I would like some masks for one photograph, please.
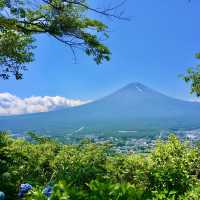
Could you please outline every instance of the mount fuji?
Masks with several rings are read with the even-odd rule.
[[[43,113],[32,114],[4,117],[0,117],[0,130],[10,130],[14,132],[25,131],[33,131],[42,132],[54,135],[79,132],[85,133],[114,132],[121,130],[162,130],[185,129],[193,129],[200,128],[200,103],[184,101],[167,96],[144,85],[138,82],[129,84],[113,93],[100,99],[81,106]]]

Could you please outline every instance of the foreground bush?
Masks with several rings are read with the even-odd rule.
[[[0,133],[0,190],[4,191],[8,200],[18,199],[19,188],[22,183],[27,183],[31,184],[33,188],[24,197],[24,199],[35,200],[55,200],[59,199],[64,200],[123,200],[172,199],[185,200],[187,199],[196,200],[200,199],[200,185],[199,181],[200,163],[200,152],[198,147],[193,147],[186,143],[182,143],[174,136],[170,136],[167,142],[158,141],[156,148],[146,156],[137,154],[117,154],[113,152],[111,144],[95,144],[88,141],[84,141],[79,145],[63,145],[51,140],[37,137],[33,137],[31,142],[20,139],[14,139],[5,133]],[[48,190],[49,198],[43,190],[47,187],[52,188]]]

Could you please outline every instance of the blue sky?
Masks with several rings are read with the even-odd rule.
[[[89,58],[81,54],[78,57],[77,64],[74,64],[72,53],[55,40],[45,36],[41,36],[37,38],[37,43],[38,47],[35,51],[35,61],[27,67],[29,70],[25,72],[23,81],[18,81],[12,80],[6,81],[0,80],[0,93],[8,92],[13,94],[22,98],[32,96],[55,96],[57,95],[69,98],[84,99],[96,99],[105,95],[131,82],[137,81],[160,91],[171,96],[182,99],[189,99],[193,98],[189,94],[189,89],[183,81],[178,76],[186,71],[187,67],[196,65],[199,62],[194,58],[194,54],[200,50],[200,28],[199,24],[200,14],[200,0],[194,0],[190,3],[186,0],[168,0],[164,1],[158,0],[128,0],[126,6],[126,16],[131,16],[131,21],[109,21],[110,31],[110,39],[106,41],[112,52],[112,57],[111,61],[98,66]]]

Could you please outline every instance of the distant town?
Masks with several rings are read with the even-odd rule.
[[[149,135],[145,136],[137,137],[131,132],[133,134],[124,134],[128,132],[120,131],[120,134],[105,135],[93,134],[66,134],[63,136],[58,137],[60,136],[55,137],[58,141],[63,143],[70,144],[80,144],[83,140],[88,140],[94,143],[109,143],[113,145],[113,150],[117,152],[118,153],[132,153],[136,152],[143,153],[148,153],[155,147],[156,143],[159,139],[165,141],[168,137],[170,134],[174,134],[182,141],[187,141],[194,145],[200,142],[200,129],[197,129],[193,130],[182,130],[166,131],[162,130],[159,134],[155,135]],[[20,135],[22,134],[11,134],[15,137],[22,137],[28,139],[30,138],[26,134]],[[55,138],[47,135],[43,137],[46,137]]]
[[[188,141],[193,145],[194,145],[200,141],[200,129],[196,129],[194,130],[186,130],[166,131],[162,131],[161,130],[159,134],[153,136],[151,135],[139,137],[134,137],[134,133],[126,135],[125,132],[120,131],[121,134],[115,134],[117,135],[112,134],[112,136],[106,135],[90,134],[84,135],[68,134],[63,137],[65,138],[60,138],[59,140],[69,144],[77,144],[86,139],[88,139],[93,142],[96,143],[109,143],[113,144],[113,150],[114,150],[118,153],[131,153],[135,152],[146,153],[150,152],[155,146],[157,141],[160,139],[162,140],[166,140],[170,133],[171,134],[175,134],[182,141]]]

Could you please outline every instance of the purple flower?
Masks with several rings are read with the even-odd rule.
[[[30,184],[26,183],[25,184],[21,184],[20,187],[18,195],[20,198],[24,197],[24,196],[28,191],[32,189],[32,186]]]
[[[20,192],[19,191],[18,195],[21,199],[22,198],[24,197],[24,193]]]
[[[43,191],[43,194],[48,197],[50,197],[52,192],[52,187],[51,186],[47,186]]]

